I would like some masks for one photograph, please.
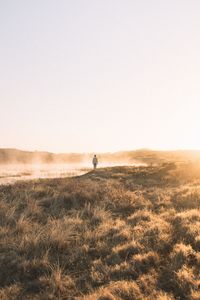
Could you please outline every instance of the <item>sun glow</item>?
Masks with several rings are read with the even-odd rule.
[[[1,39],[0,56],[0,123],[1,147],[11,147],[27,150],[44,150],[56,152],[102,152],[141,148],[166,149],[200,149],[199,135],[200,129],[199,115],[200,107],[199,101],[200,97],[199,79],[200,61],[200,44],[199,37],[200,19],[198,13],[200,4],[197,0],[193,6],[188,1],[167,2],[164,10],[159,1],[128,1],[125,6],[112,0],[107,3],[91,1],[89,7],[82,2],[77,5],[62,1],[58,4],[44,0],[40,3],[29,3],[24,1],[13,3],[13,10],[5,3],[0,11],[0,35]]]

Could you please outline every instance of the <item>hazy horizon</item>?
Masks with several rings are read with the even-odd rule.
[[[95,151],[87,152],[76,152],[78,151],[59,152],[46,150],[28,149],[19,148],[11,147],[0,147],[0,150],[9,150],[25,152],[29,152],[34,153],[34,152],[43,153],[60,154],[69,154],[92,155],[96,153],[97,154],[113,154],[122,153],[129,152],[127,153],[134,152],[146,151],[153,152],[200,152],[200,149],[186,149],[182,148],[178,149],[160,149],[146,148],[126,149],[119,149],[115,151],[109,151],[97,152],[99,151],[93,152]]]
[[[9,0],[0,3],[0,137],[1,135],[0,148],[15,148],[27,151],[47,151],[57,153],[110,152],[123,151],[145,148],[160,150],[200,149],[200,141],[198,137],[200,130],[199,116],[200,106],[200,89],[199,85],[200,73],[200,20],[199,16],[200,2],[195,0],[189,1],[165,1],[159,0],[149,1],[145,0],[139,1],[97,1],[85,0],[67,1],[61,0],[57,2],[50,0],[28,2],[24,0],[15,1]]]

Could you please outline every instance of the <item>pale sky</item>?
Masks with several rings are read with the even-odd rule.
[[[194,0],[51,0],[0,0],[0,147],[12,147],[27,150],[44,150],[56,152],[102,152],[142,148],[163,149],[200,149],[200,0]]]

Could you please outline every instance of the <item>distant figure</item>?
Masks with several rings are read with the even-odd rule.
[[[98,162],[98,160],[95,154],[92,161],[93,163],[94,169],[96,169]]]

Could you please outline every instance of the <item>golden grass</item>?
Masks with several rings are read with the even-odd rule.
[[[4,300],[13,299],[67,299],[92,300],[167,299],[200,299],[200,169],[185,165],[166,164],[159,167],[120,167],[101,169],[76,178],[42,180],[18,183],[0,188],[0,299]]]

